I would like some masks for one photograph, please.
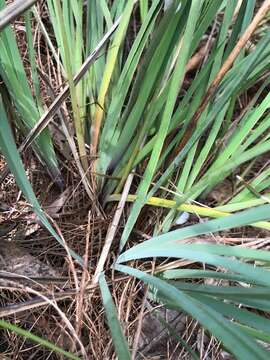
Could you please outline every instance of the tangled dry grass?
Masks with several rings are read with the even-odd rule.
[[[67,244],[86,260],[90,260],[91,266],[83,268],[74,262],[63,249],[35,220],[28,205],[23,199],[11,175],[6,180],[2,185],[1,212],[1,222],[6,230],[0,251],[1,259],[1,316],[57,344],[67,350],[77,350],[80,354],[86,353],[88,359],[113,359],[115,355],[112,342],[108,330],[98,287],[90,285],[111,218],[116,209],[112,204],[107,210],[107,214],[97,216],[82,187],[79,179],[74,176],[74,169],[64,171],[68,191],[61,192],[51,181],[36,162],[34,172],[29,167],[29,175],[43,206],[54,221]],[[116,275],[110,269],[117,255],[118,247],[113,245],[105,267],[111,281],[110,286],[126,336],[137,351],[136,359],[154,359],[157,354],[163,354],[165,359],[189,359],[190,355],[183,346],[169,335],[168,330],[160,324],[159,317],[165,319],[191,347],[199,350],[203,358],[216,359],[230,359],[229,355],[221,350],[216,340],[206,335],[197,322],[182,314],[166,311],[154,302],[145,299],[146,290],[141,283],[129,277]],[[62,358],[8,331],[1,330],[1,354],[8,359],[56,359]],[[241,232],[225,233],[212,239],[216,242],[228,244],[243,244],[250,247],[269,249],[269,240],[264,233],[243,233],[243,228]],[[163,214],[149,207],[144,210],[134,233],[134,240],[144,237],[148,238],[153,226],[150,220],[157,219]],[[176,263],[165,259],[160,263],[146,261],[137,265],[141,270],[154,272],[175,267]],[[178,260],[178,267],[190,266],[191,262]],[[193,263],[193,268],[200,268],[199,264]]]

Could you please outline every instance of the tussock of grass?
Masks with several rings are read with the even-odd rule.
[[[270,101],[269,92],[270,34],[264,26],[269,16],[270,2],[201,0],[164,2],[159,0],[119,1],[49,0],[33,7],[17,21],[0,32],[0,74],[2,79],[0,101],[1,128],[0,133],[1,169],[8,165],[13,183],[1,183],[0,214],[4,235],[2,254],[7,271],[0,270],[2,329],[2,355],[12,358],[61,358],[59,352],[70,358],[139,358],[146,355],[140,347],[140,334],[144,326],[147,312],[153,313],[155,307],[165,307],[185,315],[185,330],[176,335],[169,320],[159,319],[169,334],[166,357],[180,354],[181,358],[220,357],[225,349],[239,359],[264,359],[270,356],[265,345],[270,343],[268,246],[269,218],[269,153]],[[231,184],[230,194],[212,199],[212,190],[223,192],[226,178]],[[175,221],[183,211],[191,214],[187,223],[178,227]],[[52,268],[56,273],[45,274],[44,268]],[[21,263],[34,258],[30,266]],[[15,143],[23,144],[18,153]],[[29,149],[30,142],[36,156]]]

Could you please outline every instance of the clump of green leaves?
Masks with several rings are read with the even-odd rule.
[[[125,247],[143,206],[152,202],[158,206],[157,192],[162,202],[170,201],[169,211],[153,232],[154,238],[123,252],[117,260],[116,269],[136,277],[155,289],[156,300],[168,306],[186,312],[195,318],[216,337],[239,359],[253,358],[264,359],[269,355],[256,341],[270,342],[270,329],[267,320],[246,308],[269,311],[268,290],[269,285],[267,264],[269,257],[267,252],[234,247],[206,244],[183,244],[184,239],[235,227],[253,225],[269,229],[269,212],[268,197],[261,194],[270,186],[269,167],[265,167],[244,186],[245,182],[238,181],[231,197],[226,203],[209,210],[207,215],[221,218],[168,233],[180,211],[196,210],[190,202],[202,197],[228,176],[238,174],[244,179],[259,157],[270,150],[269,134],[270,120],[269,114],[270,98],[268,94],[270,62],[269,31],[265,32],[250,50],[241,45],[234,60],[218,81],[216,79],[252,22],[256,0],[243,1],[238,9],[238,1],[200,0],[167,1],[165,11],[163,1],[89,1],[85,7],[83,0],[73,1],[48,0],[47,4],[55,38],[53,43],[45,26],[34,11],[62,76],[69,84],[73,118],[80,159],[87,177],[89,168],[95,176],[96,187],[105,206],[108,201],[119,200],[126,180],[134,168],[140,172],[136,193],[127,198],[133,201],[119,246],[121,250]],[[23,127],[30,129],[43,111],[34,59],[34,48],[28,45],[33,80],[34,96],[30,90],[13,34],[8,28],[1,37],[0,71],[15,105]],[[184,258],[210,265],[210,269],[196,271],[191,269],[166,271],[158,276],[152,276],[119,263],[149,257]],[[100,286],[110,328],[117,330],[113,337],[119,358],[127,356],[127,345],[117,319],[105,278],[101,277]],[[119,25],[103,53],[76,87],[74,80],[88,54],[93,51],[104,34],[117,20]],[[205,55],[186,85],[185,80],[187,65],[201,46],[205,46]],[[232,282],[230,286],[214,286],[191,284],[184,279],[215,277]],[[260,86],[244,110],[240,109],[239,101],[255,84]],[[52,146],[48,134],[43,146],[50,147],[51,158],[39,144],[38,155],[52,165]],[[136,31],[130,44],[131,22],[138,8],[141,23],[136,25]],[[31,27],[29,16],[26,20],[29,43],[31,41]],[[227,272],[214,272],[220,266]],[[238,308],[239,304],[245,304],[246,309]],[[15,58],[11,59],[11,52],[15,50]],[[21,84],[12,88],[19,79]],[[214,92],[209,92],[215,83]],[[233,215],[229,213],[245,210]],[[89,154],[86,144],[90,146]]]
[[[38,79],[37,74],[37,70],[34,57],[35,56],[32,41],[33,41],[28,17],[26,22],[26,26],[29,50],[29,58],[31,66],[33,81],[33,85],[34,95],[26,75],[22,58],[17,45],[15,34],[9,26],[1,31],[0,42],[0,75],[4,82],[7,90],[12,102],[15,106],[16,110],[13,114],[18,129],[25,135],[30,131],[37,122],[44,110],[43,109]],[[47,168],[53,179],[61,185],[61,177],[56,156],[48,129],[45,129],[35,141],[34,146],[36,154],[41,161]],[[4,7],[6,1],[0,0],[0,10]]]

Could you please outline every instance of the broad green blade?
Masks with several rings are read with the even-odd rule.
[[[246,211],[228,217],[223,219],[214,220],[173,231],[163,235],[157,236],[134,247],[123,253],[117,260],[118,263],[136,259],[141,259],[151,257],[163,257],[182,258],[209,264],[219,267],[223,267],[237,274],[244,276],[248,281],[252,282],[257,281],[257,285],[270,286],[269,271],[246,263],[242,261],[232,259],[232,257],[255,260],[263,262],[270,262],[270,254],[266,251],[254,250],[241,247],[218,245],[214,245],[207,242],[204,244],[186,244],[182,241],[192,237],[196,237],[203,234],[212,233],[226,229],[247,225],[255,220],[269,219],[269,211],[270,205],[266,205]]]
[[[204,223],[190,226],[177,230],[172,231],[162,235],[155,237],[124,252],[118,259],[119,262],[124,261],[125,258],[131,259],[135,255],[141,250],[145,250],[150,251],[159,248],[165,248],[169,245],[176,247],[182,243],[180,241],[191,237],[195,237],[200,235],[212,233],[237,227],[245,226],[257,221],[269,220],[270,216],[270,205],[264,205],[255,208],[249,209],[245,211],[225,217],[225,218],[208,221]],[[228,247],[228,249],[237,249]]]
[[[270,320],[262,316],[258,315],[251,311],[233,305],[228,302],[221,301],[220,299],[214,299],[213,297],[205,296],[201,294],[193,294],[194,298],[204,303],[212,308],[212,309],[225,316],[233,319],[237,321],[242,324],[255,328],[269,335],[270,333]]]
[[[251,337],[247,335],[232,323],[210,307],[195,299],[188,295],[184,292],[177,289],[173,286],[155,277],[138,270],[122,265],[116,265],[116,270],[126,273],[139,279],[148,284],[156,289],[162,294],[162,298],[166,299],[167,305],[180,311],[184,311],[189,314],[198,321],[215,336],[220,340],[227,349],[239,359],[260,359],[264,360],[269,357],[269,353],[257,344]]]
[[[179,290],[184,291],[188,294],[192,295],[197,294],[198,296],[203,295],[214,298],[219,299],[225,299],[240,305],[241,304],[245,305],[252,308],[258,309],[269,312],[270,308],[270,295],[269,288],[265,287],[251,286],[253,287],[229,286],[216,286],[212,285],[190,284],[184,282],[178,281],[170,281],[169,283],[174,286]]]
[[[206,270],[184,269],[172,269],[170,270],[166,270],[158,275],[160,276],[160,277],[168,280],[179,279],[188,279],[192,278],[197,279],[207,278],[214,279],[222,279],[229,280],[237,282],[245,282],[246,280],[245,276],[243,276],[235,274],[228,272],[221,272],[210,270]],[[255,285],[258,282],[254,281]]]

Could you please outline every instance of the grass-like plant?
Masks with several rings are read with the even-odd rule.
[[[270,32],[263,30],[254,40],[253,35],[270,9],[270,1],[265,0],[255,13],[256,0],[238,1],[202,0],[154,1],[91,1],[47,0],[47,7],[54,36],[52,40],[51,30],[34,8],[33,13],[51,52],[55,65],[69,86],[72,116],[79,157],[76,161],[81,165],[87,179],[94,179],[93,187],[104,209],[111,201],[120,201],[113,222],[109,227],[105,243],[93,282],[99,281],[103,302],[119,359],[128,359],[128,350],[103,273],[105,263],[125,202],[133,202],[119,243],[119,251],[124,250],[143,207],[149,205],[169,208],[152,232],[153,238],[121,253],[113,268],[137,278],[150,286],[149,297],[171,308],[186,312],[197,320],[222,343],[225,348],[240,359],[265,359],[269,354],[257,341],[270,342],[269,320],[251,310],[269,311],[269,252],[209,243],[188,243],[184,240],[229,229],[250,225],[269,230],[269,196],[266,192],[270,185],[269,166],[262,167],[258,174],[252,175],[256,160],[270,151],[269,130],[270,125],[269,108]],[[13,31],[9,27],[1,32],[0,45],[0,73],[16,111],[17,126],[25,133],[37,123],[42,126],[43,105],[35,60],[35,48],[32,44],[31,15],[25,16],[32,84],[30,88]],[[182,258],[209,265],[205,270],[171,269],[152,275],[121,264],[131,260],[158,258]],[[45,218],[23,172],[14,166],[14,158],[19,165],[18,155],[13,147],[9,150],[3,134],[9,133],[7,120],[4,114],[5,129],[1,127],[0,148],[24,193],[51,232],[62,243]],[[193,203],[198,200],[203,201],[215,186],[223,182],[230,175],[235,184],[232,196],[224,203],[216,204],[215,209]],[[37,137],[34,146],[36,152],[54,175],[58,174],[57,161],[47,129]],[[113,26],[117,27],[106,47],[79,82],[75,80],[89,54],[94,51],[102,38]],[[182,211],[217,219],[170,231]],[[199,285],[186,280],[216,278],[229,281],[230,286]],[[249,103],[241,108],[241,101],[247,93],[251,93]],[[72,256],[83,265],[82,259],[71,251]],[[133,175],[136,179],[137,187],[131,185]],[[130,25],[132,20],[135,24],[135,32]]]
[[[43,110],[35,62],[34,58],[35,56],[32,41],[32,35],[29,29],[29,20],[26,25],[28,37],[29,55],[29,60],[31,64],[32,76],[33,81],[34,97],[25,71],[23,61],[17,45],[15,35],[11,28],[7,27],[1,31],[0,44],[0,75],[3,80],[11,98],[12,102],[16,108],[14,115],[16,121],[16,125],[25,136],[28,133],[38,120],[44,110]],[[33,145],[37,155],[43,164],[46,164],[47,168],[53,179],[61,185],[61,177],[56,156],[54,150],[52,141],[50,137],[48,129],[46,129],[39,136]],[[0,9],[2,9],[6,1],[0,0]]]

